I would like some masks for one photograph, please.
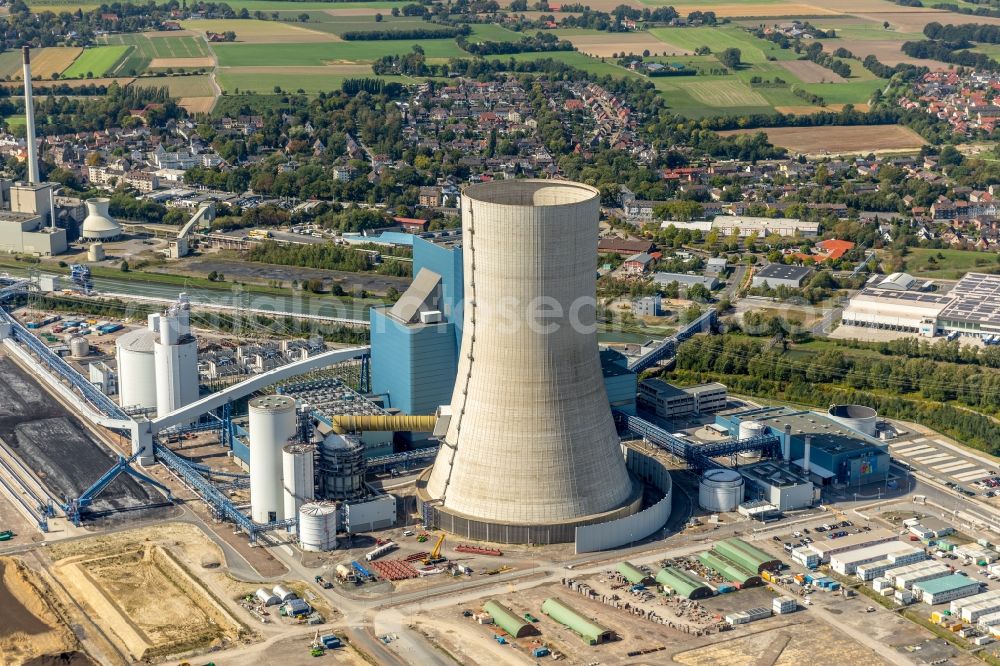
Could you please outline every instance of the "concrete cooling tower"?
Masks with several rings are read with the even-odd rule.
[[[561,181],[515,180],[469,186],[462,195],[465,300],[462,345],[448,428],[434,465],[418,486],[422,498],[436,513],[437,526],[470,538],[509,543],[549,543],[573,541],[575,526],[611,520],[638,511],[641,498],[627,471],[603,383],[596,336],[595,303],[599,191],[584,185]]]

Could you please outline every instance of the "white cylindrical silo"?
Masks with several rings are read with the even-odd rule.
[[[97,262],[105,260],[106,256],[104,245],[100,242],[93,242],[88,249],[88,261],[93,262]]]
[[[336,549],[337,545],[336,533],[337,529],[337,505],[332,502],[312,502],[301,506],[298,514],[300,547],[307,551],[326,551]]]
[[[717,468],[708,470],[704,473],[699,484],[699,505],[705,510],[715,512],[728,512],[735,511],[744,498],[744,479],[737,471],[730,469]]]
[[[164,314],[159,319],[159,328],[154,348],[156,371],[157,415],[163,416],[195,401],[199,398],[197,340],[179,324],[178,317],[172,314]]]
[[[145,328],[131,331],[119,336],[116,341],[116,353],[118,368],[119,403],[121,407],[151,410],[155,410],[157,406],[154,347],[156,334]]]
[[[279,395],[256,397],[249,401],[249,414],[251,517],[254,522],[266,523],[285,519],[282,474],[282,449],[296,433],[296,419],[295,402],[291,397]]]
[[[749,439],[767,434],[768,427],[756,421],[743,421],[739,423],[738,436],[738,440],[744,440]],[[738,453],[738,459],[741,464],[749,463],[761,459],[761,450],[751,450]]]
[[[877,413],[875,409],[862,405],[853,404],[849,405],[832,405],[828,411],[828,416],[833,420],[847,427],[869,436],[875,437],[877,432]]]
[[[89,342],[85,337],[79,336],[75,336],[69,340],[70,353],[71,357],[77,359],[87,357],[90,353],[90,346]]]
[[[314,459],[315,447],[308,444],[295,443],[287,445],[282,449],[283,489],[283,497],[284,515],[290,518],[296,516],[300,507],[304,504],[312,501],[315,497]]]
[[[426,495],[437,502],[437,510],[481,522],[541,526],[571,523],[611,511],[632,511],[633,486],[625,465],[603,381],[596,335],[596,247],[600,202],[600,191],[582,184],[552,180],[511,180],[468,186],[462,194],[464,307],[464,327],[449,427],[426,485]]]

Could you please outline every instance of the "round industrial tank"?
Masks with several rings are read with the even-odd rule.
[[[90,346],[88,340],[81,336],[75,336],[69,340],[70,353],[71,357],[77,359],[87,357],[90,353]]]
[[[739,424],[738,435],[738,439],[743,440],[767,434],[768,427],[756,421],[743,421]],[[759,460],[761,457],[761,451],[757,450],[751,450],[738,453],[738,460],[743,464]]]
[[[737,471],[730,469],[710,469],[704,473],[699,485],[699,505],[705,510],[715,512],[733,512],[744,499],[744,479]]]
[[[365,472],[364,445],[355,438],[331,433],[324,440],[320,449],[320,474],[324,498],[342,500],[355,499],[365,494],[364,483]]]
[[[337,505],[332,502],[312,502],[301,505],[298,514],[299,538],[300,546],[304,551],[327,551],[336,549],[337,545],[336,533],[337,529]]]
[[[103,243],[99,242],[93,242],[88,249],[88,261],[93,262],[105,261],[106,255]]]
[[[296,433],[296,417],[295,402],[291,397],[280,395],[256,397],[249,401],[249,414],[251,517],[256,523],[266,523],[285,519],[282,476],[282,449]]]
[[[626,515],[638,509],[603,383],[596,333],[596,250],[601,192],[583,184],[554,180],[509,180],[466,186],[461,197],[465,296],[464,327],[449,425],[431,472],[418,485],[418,491],[429,501],[439,500],[436,511],[480,523],[525,526],[516,532],[525,543],[535,537],[531,527],[550,534],[549,525],[561,528],[558,534],[571,534],[570,525]]]
[[[119,403],[121,407],[154,410],[157,405],[154,349],[155,333],[146,327],[128,332],[118,337],[116,341],[116,353],[118,368]]]
[[[118,239],[121,235],[122,230],[119,224],[109,215],[109,207],[110,199],[101,197],[89,199],[85,202],[87,207],[88,213],[82,224],[81,236],[83,240],[98,241]]]
[[[876,436],[877,426],[877,412],[872,408],[862,405],[853,404],[849,405],[832,405],[828,411],[828,416],[833,420],[847,427],[873,437]]]
[[[282,451],[283,490],[284,516],[289,517],[296,516],[300,507],[305,503],[312,501],[315,497],[314,457],[315,447],[308,444],[297,443],[286,445]]]

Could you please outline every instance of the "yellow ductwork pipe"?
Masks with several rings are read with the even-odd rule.
[[[432,432],[435,428],[437,416],[380,415],[339,415],[331,417],[333,431],[338,434],[344,434],[350,432],[377,431],[399,431]]]

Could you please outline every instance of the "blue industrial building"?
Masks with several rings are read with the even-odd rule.
[[[835,483],[853,486],[884,482],[889,476],[890,456],[886,446],[878,441],[818,413],[786,407],[762,407],[729,414],[716,416],[716,424],[727,428],[731,436],[737,437],[740,423],[746,421],[757,422],[765,426],[776,436],[783,437],[786,425],[791,427],[790,459],[801,467],[804,460],[806,435],[810,437],[811,444],[809,465],[811,477],[821,479],[823,483]]]
[[[414,415],[432,415],[438,406],[450,404],[456,375],[462,335],[464,291],[461,234],[452,231],[452,235],[429,238],[412,236],[414,282],[393,306],[371,308],[371,383],[373,393],[382,398],[385,407]],[[611,406],[634,416],[637,388],[637,375],[628,370],[626,357],[616,351],[604,350],[601,357],[605,385]]]

